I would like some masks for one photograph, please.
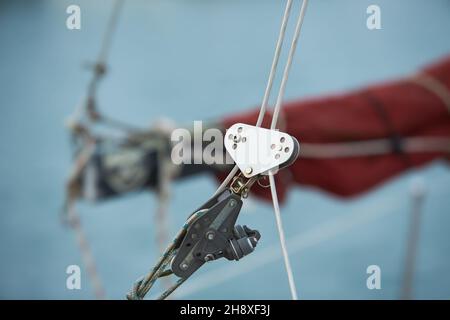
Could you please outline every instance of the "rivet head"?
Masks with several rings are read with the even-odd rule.
[[[245,169],[245,173],[247,174],[251,174],[253,171],[252,167],[248,167]]]
[[[206,234],[206,238],[209,240],[213,240],[215,236],[214,232],[209,232]]]
[[[183,262],[180,266],[180,267],[182,270],[186,270],[188,268],[188,264],[184,263]]]

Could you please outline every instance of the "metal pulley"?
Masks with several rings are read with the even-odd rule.
[[[299,157],[300,145],[296,138],[286,133],[241,123],[237,123],[232,126],[226,131],[226,135],[224,141],[225,147],[228,152],[245,177],[249,178],[267,174],[272,171],[286,167],[293,163]]]

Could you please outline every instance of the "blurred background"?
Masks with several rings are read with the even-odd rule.
[[[58,216],[62,208],[65,182],[71,162],[68,133],[63,123],[84,94],[91,74],[81,66],[96,59],[112,6],[113,1],[61,0],[17,1],[0,1],[0,174],[0,299],[90,299],[94,297],[86,274],[82,268],[82,290],[66,290],[66,266],[82,263],[72,230],[62,225]],[[105,113],[139,126],[148,126],[154,119],[164,116],[181,123],[218,118],[245,110],[261,102],[285,3],[272,0],[245,1],[167,0],[155,1],[125,1],[108,59],[108,73],[98,91],[99,106]],[[295,188],[282,210],[288,245],[301,299],[396,299],[400,297],[411,202],[411,180],[421,179],[426,187],[414,284],[413,297],[419,299],[450,298],[450,232],[450,171],[443,163],[435,162],[420,170],[411,171],[358,198],[345,201],[308,188]],[[372,83],[403,76],[450,52],[450,3],[446,0],[341,0],[312,1],[309,7],[287,88],[286,100],[348,90]],[[82,204],[79,209],[108,298],[122,299],[135,280],[149,269],[158,257],[155,217],[156,199],[150,192],[140,192],[96,205]],[[203,268],[182,286],[174,298],[197,299],[289,299],[289,290],[279,247],[272,207],[251,198],[240,217],[241,221],[259,229],[263,236],[255,254],[237,263],[218,261]],[[205,175],[173,183],[170,205],[170,234],[174,234],[194,208],[207,199],[215,189],[217,182]],[[382,30],[371,31],[366,28],[366,9],[372,3],[381,7]],[[66,7],[75,3],[81,7],[81,30],[67,30],[66,25]],[[382,290],[368,290],[366,268],[374,264],[380,266],[382,273]]]

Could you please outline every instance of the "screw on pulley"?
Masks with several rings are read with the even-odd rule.
[[[189,266],[187,265],[189,264],[183,263],[180,265],[180,269],[185,270],[187,270]]]
[[[207,231],[206,238],[211,241],[212,240],[215,238],[215,233],[213,231],[209,231],[208,233]]]

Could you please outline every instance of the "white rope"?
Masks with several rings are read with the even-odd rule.
[[[344,214],[335,216],[324,222],[319,224],[304,232],[296,234],[288,239],[291,250],[291,254],[297,254],[311,248],[330,241],[335,238],[359,227],[367,225],[388,215],[399,212],[403,205],[396,197],[389,197],[379,206],[367,206],[359,205],[354,207]],[[265,267],[269,264],[277,261],[281,258],[278,245],[272,245],[264,248],[247,257],[240,265],[234,264],[220,267],[198,276],[195,281],[185,285],[178,293],[178,297],[184,299],[188,298],[197,293],[220,285],[224,283],[231,282],[238,277],[253,272],[258,269]]]
[[[287,249],[285,237],[284,230],[282,223],[276,188],[274,177],[271,171],[269,174],[270,187],[272,196],[272,200],[276,219],[277,228],[278,230],[281,247],[283,257],[287,275],[288,277],[289,286],[291,293],[292,300],[297,300],[298,298],[296,286],[290,262],[289,255]]]
[[[277,42],[276,47],[268,80],[264,94],[263,99],[257,121],[256,126],[261,126],[267,107],[268,101],[270,97],[270,93],[272,89],[273,81],[275,77],[281,51],[285,35],[288,19],[289,18],[292,5],[292,0],[288,0],[283,17]]]
[[[290,70],[297,46],[299,37],[303,23],[308,1],[309,0],[303,0],[296,26],[295,31],[289,52],[278,94],[277,99],[272,118],[271,126],[271,130],[275,130],[277,125],[278,118]],[[275,181],[273,176],[273,172],[269,172],[269,177],[272,199],[277,226],[283,257],[291,293],[292,300],[297,300],[298,298],[296,286],[288,253],[286,243],[277,194]]]
[[[416,84],[435,94],[442,102],[450,113],[450,92],[446,86],[441,82],[434,77],[423,73],[421,73],[407,79],[407,80]]]
[[[278,117],[282,102],[289,73],[295,53],[305,14],[308,2],[308,0],[303,0],[301,7],[294,34],[287,60],[284,70],[272,118],[271,129],[273,130],[276,128]],[[282,46],[284,39],[288,20],[290,15],[292,4],[292,0],[288,0],[285,9],[273,59],[268,81],[257,121],[256,126],[260,126],[263,121],[277,68]],[[287,249],[281,217],[277,194],[276,187],[272,171],[269,175],[272,198],[275,214],[281,247],[284,259],[291,295],[293,300],[297,300],[298,296]],[[219,192],[223,191],[238,171],[238,168],[236,164],[234,167],[213,195],[217,195]]]
[[[257,127],[261,126],[266,112],[268,102],[272,88],[278,64],[285,35],[288,20],[290,15],[292,4],[292,0],[288,0],[286,6],[282,20],[279,35],[277,41],[273,59],[269,75],[261,106],[260,110],[256,124]],[[225,189],[232,179],[236,174],[239,169],[236,164],[218,188],[214,194],[214,196],[220,193]]]
[[[276,129],[277,121],[285,91],[286,85],[291,67],[293,59],[297,46],[299,37],[302,27],[306,10],[308,4],[308,0],[303,0],[296,26],[295,31],[286,63],[278,94],[277,99],[272,118],[271,127],[272,130]]]

